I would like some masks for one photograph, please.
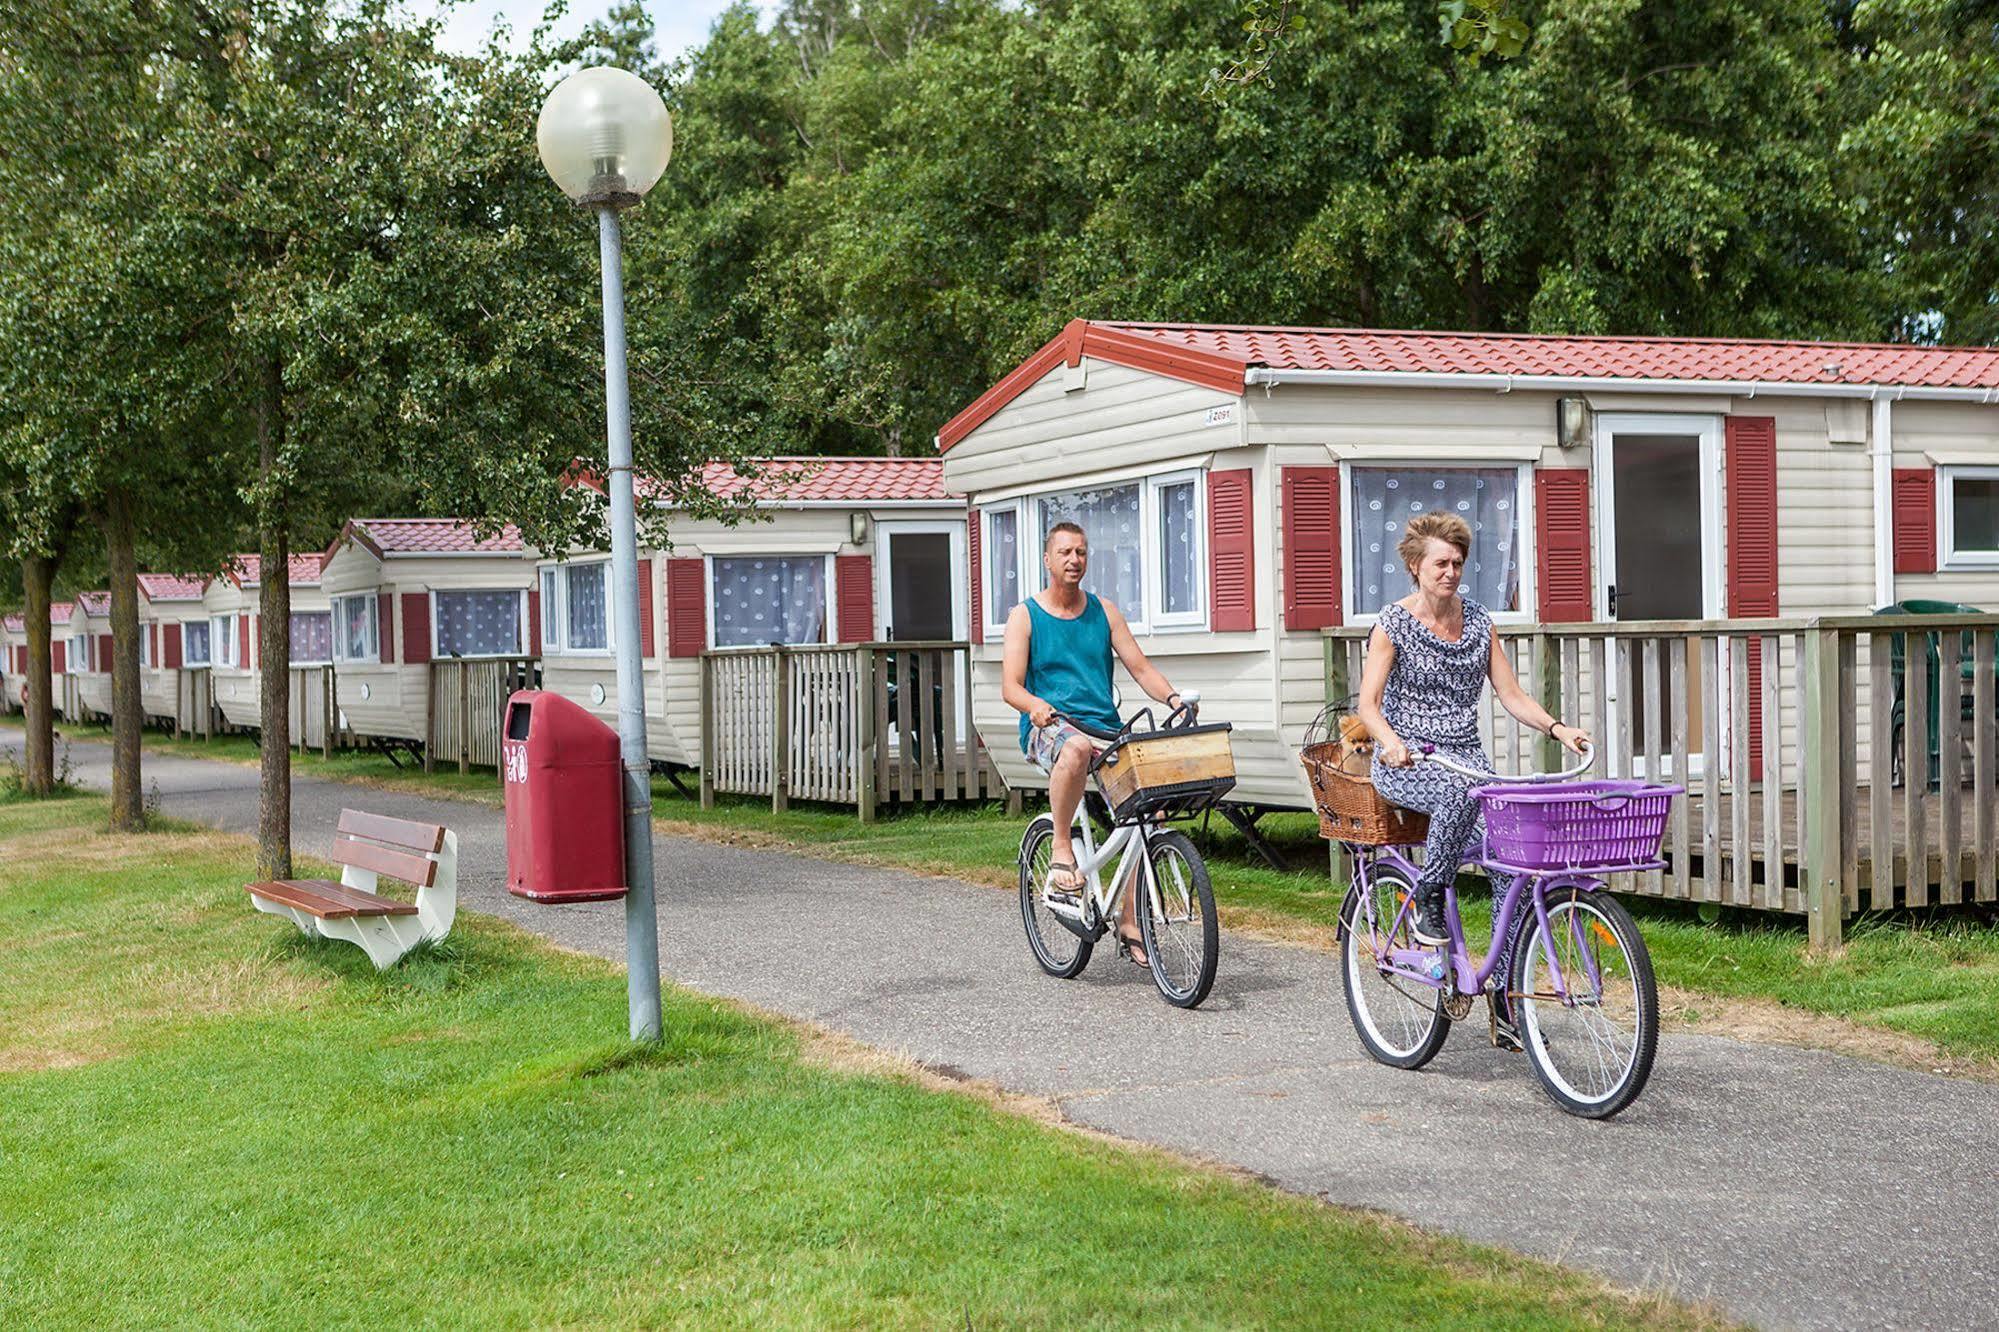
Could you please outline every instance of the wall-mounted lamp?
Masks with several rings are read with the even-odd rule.
[[[869,515],[863,511],[856,510],[850,514],[850,534],[853,545],[862,546],[866,544],[869,536],[870,522]]]
[[[1585,399],[1571,397],[1564,397],[1557,400],[1557,433],[1559,445],[1565,449],[1588,447],[1591,442],[1589,410]]]

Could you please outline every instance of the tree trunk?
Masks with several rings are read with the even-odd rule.
[[[265,359],[258,403],[260,578],[258,651],[260,655],[260,808],[258,842],[258,874],[264,878],[289,878],[292,873],[290,814],[289,685],[289,558],[285,493],[276,475],[285,429],[282,362],[274,352]]]
[[[130,496],[115,487],[107,494],[104,525],[110,586],[110,615],[113,638],[112,689],[113,753],[110,826],[113,831],[138,831],[145,822],[141,781],[141,734],[143,725],[135,541]]]
[[[50,599],[56,561],[33,555],[22,562],[27,605],[28,667],[27,671],[25,769],[26,794],[45,797],[53,793],[55,784]]]

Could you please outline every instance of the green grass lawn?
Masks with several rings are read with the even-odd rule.
[[[679,991],[665,995],[665,1042],[645,1050],[624,1042],[624,980],[610,964],[558,952],[497,921],[465,915],[451,939],[378,976],[351,945],[306,942],[288,925],[253,912],[240,887],[251,857],[245,841],[186,829],[113,837],[96,796],[41,802],[0,799],[0,951],[7,979],[0,1046],[0,1326],[241,1325],[1200,1326],[1293,1324],[1503,1328],[1712,1325],[1701,1312],[1612,1292],[1585,1277],[1063,1130],[841,1055],[833,1042]]]
[[[1771,1001],[1929,1041],[1954,1057],[1999,1061],[1999,927],[1966,917],[1864,918],[1849,925],[1848,946],[1837,959],[1810,955],[1801,919],[1734,911],[1717,923],[1702,923],[1688,907],[1631,897],[1625,899],[1640,919],[1662,983],[1697,994]],[[655,782],[655,809],[669,830],[793,845],[835,858],[939,872],[999,884],[1011,883],[1021,822],[994,805],[916,810],[863,826],[847,808],[801,804],[775,815],[765,802],[725,796],[706,812],[661,778]],[[1274,871],[1252,856],[1240,835],[1216,819],[1201,840],[1209,855],[1217,896],[1230,923],[1328,945],[1341,898],[1324,869],[1325,851],[1310,815],[1283,814],[1267,817],[1262,828],[1298,870]],[[426,778],[419,769],[397,769],[377,753],[355,752],[295,758],[300,773],[498,801],[498,783],[491,769],[460,776],[454,767]],[[177,741],[149,733],[148,744],[160,750],[255,762],[255,741],[243,736]],[[104,735],[103,728],[67,728],[79,735]]]

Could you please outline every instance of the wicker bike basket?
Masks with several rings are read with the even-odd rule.
[[[1300,755],[1320,822],[1320,835],[1326,839],[1364,845],[1404,845],[1424,842],[1428,831],[1428,815],[1391,804],[1376,789],[1370,778],[1373,742],[1361,720],[1353,712],[1354,700],[1350,698],[1326,706],[1310,726]]]

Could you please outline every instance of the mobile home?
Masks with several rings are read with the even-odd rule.
[[[198,687],[192,673],[206,671],[209,655],[209,626],[204,598],[206,579],[179,575],[144,573],[138,575],[142,705],[146,716],[171,722],[175,730],[197,729],[199,700],[205,697],[206,676]]]
[[[1405,518],[1440,506],[1468,518],[1476,534],[1465,586],[1506,627],[1743,620],[1866,612],[1918,598],[1999,608],[1999,349],[1680,339],[1555,337],[1114,323],[1078,320],[941,428],[945,482],[974,515],[970,575],[978,724],[1010,784],[1045,785],[1020,755],[998,685],[1000,635],[1009,609],[1041,584],[1041,536],[1054,521],[1077,519],[1090,534],[1091,589],[1119,603],[1147,651],[1176,685],[1201,689],[1207,714],[1234,722],[1241,802],[1277,807],[1310,807],[1294,752],[1327,694],[1327,630],[1364,625],[1409,587],[1394,548]],[[1646,692],[1635,668],[1608,667],[1604,686],[1614,719]],[[1797,742],[1795,706],[1785,693],[1781,744]],[[1786,638],[1780,664],[1789,692],[1797,654]],[[1120,672],[1127,713],[1142,698]],[[1702,696],[1691,678],[1695,730]]]
[[[214,704],[227,724],[241,729],[261,726],[261,688],[258,674],[261,582],[261,555],[246,552],[232,557],[222,573],[208,582],[202,602],[209,621],[208,649]],[[332,632],[327,597],[320,584],[320,553],[293,554],[289,560],[291,654],[293,667],[323,665],[329,660]]]
[[[27,639],[24,614],[16,613],[0,617],[0,712],[20,712],[25,710],[25,688],[27,672]]]
[[[72,607],[65,635],[68,639],[67,661],[69,681],[67,716],[72,720],[109,720],[112,710],[112,637],[110,625],[110,600],[108,590],[81,593]]]
[[[322,585],[334,612],[333,656],[338,706],[347,727],[359,736],[426,744],[436,738],[432,663],[523,663],[535,654],[535,568],[517,529],[510,525],[482,538],[470,523],[452,518],[363,518],[350,520],[326,552]]]
[[[943,489],[943,466],[937,459],[780,457],[758,460],[753,477],[722,463],[708,463],[700,479],[705,490],[725,498],[754,500],[754,516],[735,525],[679,512],[658,486],[641,482],[642,528],[663,530],[668,542],[641,551],[641,644],[647,700],[648,754],[656,760],[691,768],[701,763],[700,656],[711,648],[901,641],[962,640],[970,622],[962,570],[966,556],[965,509]],[[578,550],[559,562],[544,554],[539,564],[540,628],[545,687],[560,692],[615,726],[617,705],[608,595],[608,555]]]

